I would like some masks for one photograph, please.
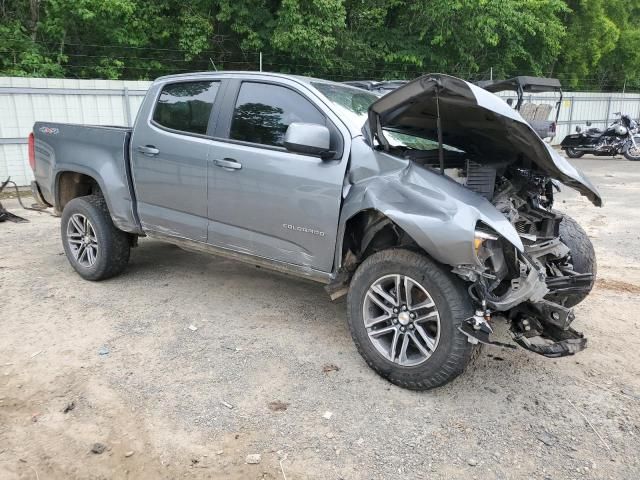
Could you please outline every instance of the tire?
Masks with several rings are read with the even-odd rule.
[[[566,148],[565,151],[568,157],[573,159],[580,158],[585,154],[585,152],[576,150],[572,148]]]
[[[632,143],[628,148],[627,147],[623,153],[623,154],[626,159],[632,161],[640,161],[640,147],[637,149],[633,147]],[[633,151],[637,154],[635,156],[630,154],[629,151]],[[636,142],[640,141],[640,137]]]
[[[587,292],[576,294],[570,294],[563,297],[565,300],[564,305],[568,307],[572,307],[583,301],[589,294],[595,283],[597,271],[597,265],[594,247],[586,232],[585,232],[575,219],[563,213],[563,218],[559,227],[560,240],[571,250],[571,260],[574,270],[578,273],[589,273],[593,274],[592,281]]]
[[[444,385],[462,373],[472,357],[475,348],[458,329],[461,323],[473,315],[473,306],[463,282],[427,256],[413,251],[398,249],[389,249],[371,255],[358,268],[351,281],[347,299],[348,324],[357,349],[369,366],[381,376],[400,387],[416,390],[425,390]],[[409,277],[409,288],[414,301],[405,302],[418,308],[420,304],[433,303],[440,319],[433,319],[433,307],[413,310],[419,316],[405,327],[406,316],[400,322],[402,311],[391,319],[380,322],[368,329],[364,322],[379,315],[371,310],[379,309],[384,312],[370,297],[369,288],[378,285],[384,290],[384,281],[395,282],[395,276]],[[415,338],[423,339],[417,325],[422,325],[423,330],[432,338],[436,338],[435,346],[422,362],[416,363],[422,354],[410,336],[407,344],[405,364],[401,364],[403,340],[410,328]],[[385,328],[395,330],[391,333],[373,338],[370,333],[376,334]],[[390,355],[393,338],[397,338],[396,350]],[[419,322],[420,316],[432,317],[425,321]],[[403,334],[394,332],[402,327],[406,330]],[[386,293],[392,296],[394,291],[392,286]],[[387,302],[384,306],[389,307],[393,303]]]
[[[64,251],[71,265],[82,278],[93,281],[103,280],[118,275],[125,269],[129,259],[130,251],[129,234],[117,229],[113,223],[104,198],[97,195],[91,195],[73,199],[65,205],[61,219],[61,234]],[[81,234],[82,229],[87,235]],[[84,222],[85,218],[88,224]]]

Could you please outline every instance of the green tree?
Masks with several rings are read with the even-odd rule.
[[[640,88],[640,27],[634,22],[640,12],[640,0],[190,0],[0,0],[0,75],[12,75],[147,79],[166,74],[207,69],[257,69],[258,53],[262,51],[266,70],[314,75],[339,80],[361,78],[411,78],[427,72],[440,71],[473,80],[488,77],[490,69],[496,78],[520,74],[557,75],[568,88]]]

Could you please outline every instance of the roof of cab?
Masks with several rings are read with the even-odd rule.
[[[156,78],[155,81],[162,81],[174,79],[205,77],[232,75],[240,75],[249,77],[256,76],[283,78],[296,80],[299,82],[308,84],[314,82],[332,83],[339,84],[339,83],[324,79],[297,75],[271,72],[249,71],[222,70],[220,71],[205,71],[167,75]]]

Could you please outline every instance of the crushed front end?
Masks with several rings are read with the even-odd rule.
[[[466,186],[487,197],[496,208],[507,217],[522,239],[524,251],[520,251],[481,221],[476,226],[474,244],[479,266],[458,265],[453,271],[470,282],[469,292],[478,308],[476,313],[461,329],[472,342],[492,343],[490,318],[498,313],[510,322],[513,339],[522,347],[548,357],[560,357],[574,354],[586,347],[587,339],[580,333],[570,327],[575,317],[571,306],[589,293],[594,281],[593,273],[580,273],[575,271],[571,249],[562,239],[561,224],[566,217],[553,210],[554,184],[551,179],[523,168],[509,167],[500,175],[495,176],[495,169],[483,167],[482,178],[492,178],[489,187],[486,181],[478,181],[477,166],[470,165],[466,173]]]
[[[439,74],[429,74],[412,81],[374,102],[369,109],[366,130],[370,143],[379,149],[410,160],[430,173],[406,175],[426,200],[416,195],[410,199],[412,203],[424,203],[423,218],[413,215],[396,215],[400,226],[414,235],[419,246],[438,261],[453,267],[453,272],[469,283],[469,291],[478,311],[459,328],[472,342],[495,343],[491,338],[491,317],[499,315],[509,320],[514,340],[524,348],[549,357],[572,355],[586,347],[586,338],[570,327],[575,317],[571,308],[584,299],[594,285],[596,269],[593,247],[586,234],[574,220],[553,209],[554,191],[558,185],[568,186],[585,196],[596,206],[602,206],[601,196],[589,179],[537,135],[530,125],[501,99],[483,89],[457,78]],[[461,193],[435,178],[435,173],[466,187]],[[412,138],[414,142],[398,139],[394,134]],[[414,139],[429,139],[431,147]],[[390,216],[398,209],[388,208]]]

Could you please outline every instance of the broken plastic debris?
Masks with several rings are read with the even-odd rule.
[[[106,346],[104,345],[98,350],[98,354],[102,356],[107,355],[110,353],[110,349]]]
[[[223,400],[221,400],[221,404],[229,409],[233,409],[234,408],[233,405]]]
[[[327,411],[323,414],[323,418],[328,420],[332,418],[333,413],[329,411]]]
[[[259,454],[248,454],[246,458],[246,463],[249,464],[259,464],[261,461],[261,455]]]
[[[188,326],[188,329],[192,331],[197,331],[198,329],[197,327],[191,324],[191,325]]]

